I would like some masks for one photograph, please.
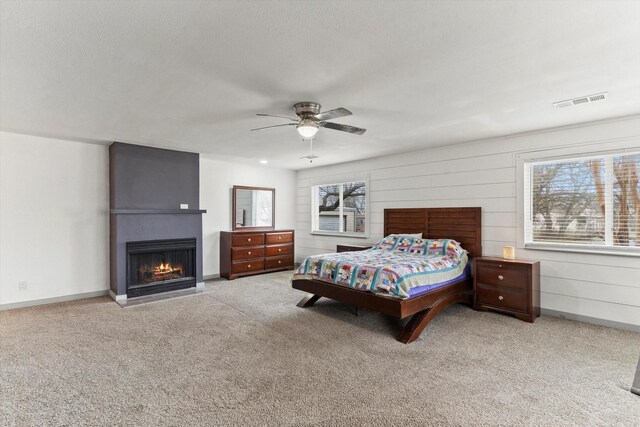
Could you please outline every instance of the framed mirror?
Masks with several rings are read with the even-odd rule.
[[[232,197],[232,230],[243,230],[274,229],[275,225],[275,188],[240,186],[233,186]]]

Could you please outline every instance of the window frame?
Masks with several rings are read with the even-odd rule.
[[[368,175],[366,176],[358,176],[340,177],[336,181],[329,182],[326,180],[315,182],[310,185],[311,201],[311,208],[310,235],[342,237],[347,237],[368,239],[370,236],[370,187]],[[365,232],[351,232],[345,231],[341,232],[318,230],[319,218],[317,194],[317,188],[323,186],[337,185],[340,189],[340,193],[342,194],[344,184],[355,182],[365,182]],[[342,198],[340,198],[339,214],[339,218],[343,218],[343,207]]]
[[[637,144],[637,137],[627,138],[608,142],[606,151],[602,149],[603,142],[570,147],[521,153],[516,153],[517,193],[516,201],[518,224],[517,247],[521,249],[584,253],[625,256],[640,257],[640,244],[633,246],[621,246],[607,245],[607,238],[604,244],[591,244],[548,242],[534,242],[528,240],[526,222],[531,212],[531,198],[527,199],[526,195],[525,186],[529,186],[529,194],[531,194],[530,168],[532,164],[560,162],[574,160],[586,160],[596,158],[612,158],[617,156],[634,155],[640,154],[640,146],[629,145],[629,138]],[[613,206],[606,205],[605,228],[612,228],[613,222]],[[606,175],[605,192],[613,191],[612,173],[607,170]],[[606,230],[606,235],[610,234],[612,230]],[[593,150],[587,149],[593,146]]]

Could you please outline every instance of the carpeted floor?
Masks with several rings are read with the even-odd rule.
[[[313,308],[301,309],[294,306],[304,294],[289,287],[290,271],[230,281],[211,282],[213,292],[123,309],[107,297],[0,312],[0,426],[47,425],[171,425],[268,426],[291,425],[341,426],[510,425],[636,425],[640,419],[640,397],[629,392],[640,351],[640,334],[542,316],[532,325],[500,314],[475,312],[464,306],[452,306],[433,321],[415,344],[405,345],[394,340],[402,325],[398,321],[363,309],[357,318],[350,307],[321,299]]]

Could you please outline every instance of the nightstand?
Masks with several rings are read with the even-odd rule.
[[[536,317],[540,317],[540,263],[536,261],[517,259],[508,259],[488,257],[479,257],[474,260],[474,310],[490,310],[510,314],[521,320],[533,323]]]
[[[343,252],[363,251],[371,248],[371,245],[356,245],[342,244],[338,244],[337,247],[336,252],[340,253]]]

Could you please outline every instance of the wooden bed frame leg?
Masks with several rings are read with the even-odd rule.
[[[431,319],[435,318],[435,314],[431,314],[434,308],[423,310],[413,315],[409,321],[400,334],[398,340],[403,343],[408,344],[418,339],[418,338]]]
[[[317,300],[321,298],[321,295],[307,294],[304,298],[300,300],[300,301],[297,305],[297,307],[304,308],[311,307]]]
[[[431,320],[444,309],[450,305],[458,302],[467,303],[470,301],[471,294],[464,293],[466,294],[458,294],[449,296],[439,300],[430,308],[421,311],[414,314],[409,321],[400,334],[398,341],[408,344],[417,340],[424,329]]]

